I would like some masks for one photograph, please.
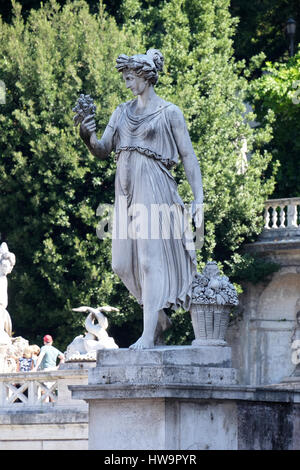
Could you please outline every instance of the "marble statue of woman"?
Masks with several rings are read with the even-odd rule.
[[[184,205],[178,193],[176,183],[170,171],[178,162],[178,155],[182,160],[186,175],[194,196],[192,211],[196,227],[200,227],[202,220],[203,189],[200,168],[196,157],[182,112],[177,106],[159,97],[155,92],[154,87],[158,79],[158,73],[163,69],[163,57],[159,50],[151,49],[146,53],[132,56],[120,55],[117,60],[116,69],[122,73],[125,84],[132,92],[135,98],[118,106],[112,115],[100,141],[96,135],[96,127],[93,115],[86,116],[80,127],[80,135],[92,154],[102,159],[107,158],[111,152],[115,151],[117,166],[115,181],[115,208],[114,229],[112,243],[112,268],[143,307],[143,332],[141,337],[130,347],[136,349],[150,348],[154,346],[155,333],[159,320],[164,314],[164,308],[171,307],[175,309],[182,307],[187,310],[190,306],[193,277],[196,272],[195,250],[188,243],[191,235],[181,221],[186,215]],[[137,206],[143,213],[143,226],[136,227],[134,223]],[[164,211],[159,209],[172,208],[173,218],[173,225]],[[152,227],[159,225],[159,235],[152,236]],[[150,219],[144,216],[150,214]]]
[[[15,256],[13,253],[9,252],[7,244],[3,242],[0,247],[0,343],[6,342],[5,343],[9,342],[9,338],[12,333],[12,328],[11,319],[9,314],[6,309],[8,304],[7,285],[7,275],[10,274],[15,264]]]

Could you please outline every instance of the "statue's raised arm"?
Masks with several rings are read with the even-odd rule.
[[[76,113],[74,117],[74,124],[76,125],[80,124],[80,136],[92,154],[104,160],[111,153],[113,144],[113,134],[110,127],[105,130],[101,139],[99,141],[96,134],[96,126],[95,117],[96,107],[90,95],[81,94],[73,110]]]

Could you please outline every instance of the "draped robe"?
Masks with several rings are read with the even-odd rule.
[[[175,137],[172,131],[172,117],[176,112],[184,127],[186,125],[182,114],[178,107],[162,100],[162,106],[158,107],[153,113],[136,115],[131,111],[133,101],[120,105],[113,114],[108,125],[114,130],[113,145],[117,161],[117,168],[115,180],[115,203],[112,248],[112,268],[142,306],[146,282],[153,292],[150,305],[157,311],[168,307],[189,309],[192,283],[196,268],[196,260],[192,235],[187,222],[187,213],[177,190],[177,185],[170,170],[178,161],[178,151]]]

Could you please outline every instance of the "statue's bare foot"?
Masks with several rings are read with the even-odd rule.
[[[154,347],[154,341],[153,340],[146,338],[143,334],[136,342],[129,347],[129,349],[135,349],[139,350],[144,349],[149,349]]]

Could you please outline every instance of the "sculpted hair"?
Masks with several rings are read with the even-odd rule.
[[[129,56],[122,54],[118,57],[116,61],[117,63],[116,67],[119,72],[122,72],[126,70],[132,70],[139,76],[143,77],[152,84],[155,85],[158,80],[158,73],[163,70],[164,59],[162,54],[159,50],[155,49],[150,49],[144,54],[140,54]]]

